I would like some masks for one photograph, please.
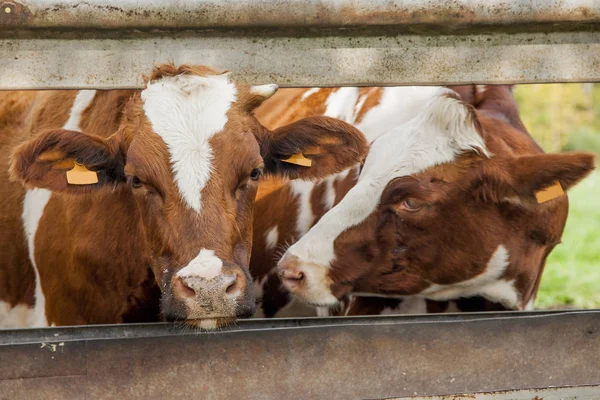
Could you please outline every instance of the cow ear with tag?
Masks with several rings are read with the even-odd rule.
[[[548,203],[563,196],[565,192],[590,173],[595,167],[595,154],[580,152],[552,154],[542,154],[497,160],[481,174],[475,187],[475,194],[484,201],[507,202],[532,206]]]
[[[266,172],[272,175],[277,175],[292,179],[311,179],[322,178],[341,171],[363,161],[368,151],[368,144],[363,134],[353,126],[337,119],[319,116],[302,119],[279,128],[274,131],[265,131],[262,136],[257,137],[260,144]]]
[[[98,175],[96,171],[91,171],[85,167],[86,166],[75,161],[73,169],[66,172],[67,183],[71,185],[89,185],[98,183]]]
[[[104,139],[100,137],[79,132],[61,129],[49,131],[41,134],[17,147],[11,156],[10,172],[13,179],[19,181],[27,187],[39,187],[61,192],[84,192],[91,191],[106,184],[112,184],[125,181],[123,159],[115,138]]]

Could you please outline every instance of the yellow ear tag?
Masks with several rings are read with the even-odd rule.
[[[67,182],[72,185],[85,185],[94,184],[98,183],[98,176],[96,172],[89,170],[83,165],[75,162],[74,168],[66,172]]]
[[[290,157],[287,159],[281,161],[292,164],[294,164],[306,167],[311,167],[312,165],[312,160],[305,157],[304,156],[304,155],[300,153],[298,154],[294,154]]]
[[[559,181],[555,181],[554,184],[539,191],[535,193],[536,198],[538,203],[541,204],[548,201],[556,198],[564,194],[564,191]]]

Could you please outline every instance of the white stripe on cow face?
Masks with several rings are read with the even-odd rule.
[[[209,139],[222,130],[228,121],[227,113],[236,98],[237,91],[235,86],[226,75],[213,75],[205,77],[194,75],[180,75],[164,78],[150,83],[142,93],[144,104],[144,111],[154,130],[165,142],[169,151],[175,181],[182,197],[189,207],[199,213],[201,208],[201,192],[209,180],[211,175],[213,154]]]
[[[215,255],[214,251],[205,249],[201,249],[198,255],[185,267],[178,271],[177,276],[184,278],[190,277],[201,278],[208,280],[210,280],[222,274],[223,261]]]
[[[284,264],[286,256],[295,256],[300,262],[302,272],[309,277],[308,269],[329,269],[334,257],[334,241],[343,231],[364,221],[377,207],[384,189],[389,182],[398,177],[413,175],[439,164],[454,161],[457,155],[465,151],[477,150],[488,156],[484,141],[472,123],[468,108],[456,99],[453,90],[437,87],[411,87],[404,93],[412,99],[411,111],[419,110],[412,119],[378,138],[372,145],[357,183],[336,206],[326,213],[310,231],[288,249],[280,264]],[[322,298],[306,299],[311,302],[324,304]],[[320,288],[316,293],[325,293],[325,288]]]

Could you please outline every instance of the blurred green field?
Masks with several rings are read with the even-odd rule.
[[[569,216],[561,244],[557,246],[548,259],[535,306],[539,308],[600,308],[600,171],[596,171],[569,192],[570,204]],[[553,84],[551,85],[522,85],[515,88],[515,95],[519,104],[522,119],[531,133],[547,152],[556,152],[572,150],[582,150],[594,152],[600,156],[600,84]]]

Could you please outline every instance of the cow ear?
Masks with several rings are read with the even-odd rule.
[[[116,141],[116,137],[107,140],[100,137],[76,131],[60,129],[45,132],[18,146],[12,153],[10,163],[10,172],[12,179],[21,182],[24,186],[43,188],[61,192],[88,192],[106,184],[111,184],[125,180],[124,173],[123,158]]]
[[[265,165],[265,169],[268,174],[284,176],[291,179],[299,178],[304,179],[312,179],[321,178],[341,171],[363,161],[368,151],[368,144],[364,136],[359,130],[344,122],[333,118],[318,116],[302,119],[279,128],[274,131],[266,131],[258,138]]]
[[[572,187],[591,172],[595,167],[595,154],[580,152],[572,153],[552,154],[541,154],[502,160],[485,169],[483,173],[477,179],[475,193],[481,200],[499,202],[506,201],[527,204],[540,204],[562,196],[564,192]]]

